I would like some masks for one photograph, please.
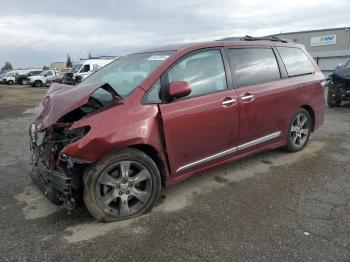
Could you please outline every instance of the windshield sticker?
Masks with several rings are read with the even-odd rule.
[[[162,61],[165,60],[170,56],[168,55],[154,55],[150,57],[146,60],[158,61]]]

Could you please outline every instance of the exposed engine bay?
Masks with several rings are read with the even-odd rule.
[[[112,106],[116,103],[122,102],[122,98],[107,84],[100,84],[88,87],[76,87],[58,84],[55,84],[51,86],[42,102],[39,115],[29,130],[30,142],[30,146],[33,153],[32,157],[33,169],[31,174],[31,178],[54,204],[63,204],[66,208],[71,209],[75,207],[76,202],[81,200],[82,188],[82,175],[87,165],[86,163],[78,163],[68,156],[60,153],[66,146],[78,140],[89,132],[90,127],[86,126],[78,128],[72,128],[73,123],[87,116],[99,111],[104,110]],[[67,92],[71,98],[67,100]]]

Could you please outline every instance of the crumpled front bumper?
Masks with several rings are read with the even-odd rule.
[[[33,181],[38,187],[48,198],[51,202],[57,205],[64,204],[69,208],[72,203],[72,179],[65,174],[61,172],[47,168],[44,163],[39,154],[38,148],[32,143],[31,147],[33,152],[32,161],[33,159],[33,168],[30,174],[30,176]]]
[[[38,164],[34,166],[30,175],[30,176],[33,181],[39,188],[48,198],[52,202],[57,205],[61,204],[71,199],[71,179],[64,174],[53,170],[50,170],[44,166],[40,161]]]

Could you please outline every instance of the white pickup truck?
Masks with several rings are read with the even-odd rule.
[[[35,76],[31,76],[27,78],[28,84],[34,87],[39,87],[44,86],[49,84],[53,81],[59,79],[63,77],[63,75],[62,73],[55,70],[46,70]]]

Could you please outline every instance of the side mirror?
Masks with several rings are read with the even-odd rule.
[[[176,81],[169,83],[169,89],[168,87],[169,96],[174,99],[180,98],[183,97],[188,96],[192,91],[188,82],[184,81]]]

